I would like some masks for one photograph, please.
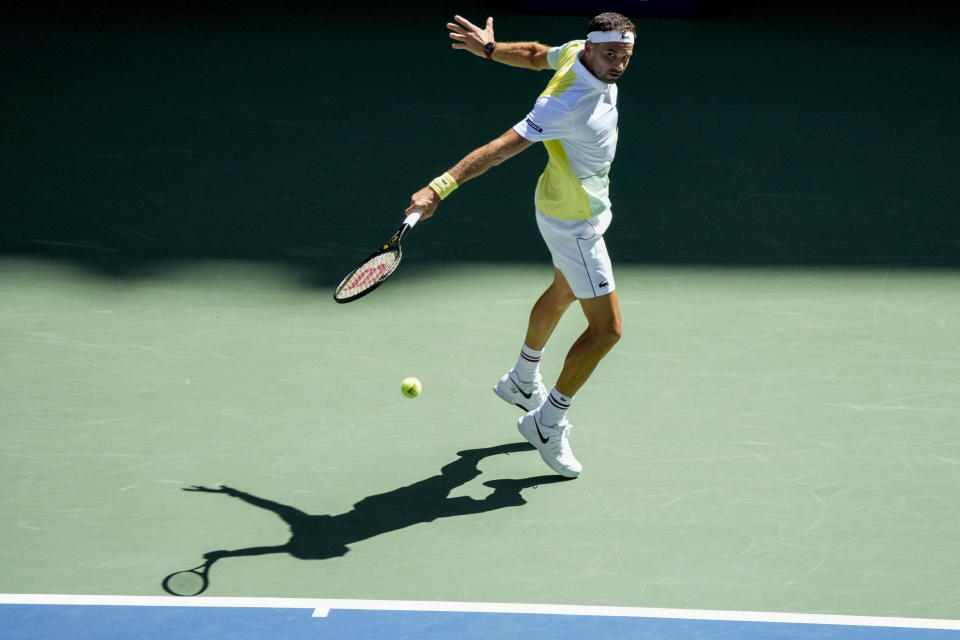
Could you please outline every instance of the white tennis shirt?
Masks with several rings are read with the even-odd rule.
[[[538,182],[536,196],[536,208],[547,216],[566,220],[585,220],[610,209],[608,173],[615,154],[618,135],[617,86],[600,81],[578,60],[585,40],[575,40],[549,50],[546,61],[556,72],[526,118],[512,128],[526,140],[544,143],[548,153],[548,163]]]

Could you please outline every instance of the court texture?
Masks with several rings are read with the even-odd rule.
[[[677,638],[953,640],[960,638],[960,158],[957,9],[949,3],[733,3],[695,18],[638,18],[639,45],[620,87],[620,143],[611,178],[615,220],[607,235],[624,318],[624,337],[573,401],[571,443],[585,470],[576,481],[559,481],[515,431],[520,412],[495,397],[491,386],[517,359],[529,308],[553,272],[532,218],[533,189],[547,155],[537,146],[462,187],[407,236],[401,270],[376,293],[340,306],[331,293],[346,271],[394,232],[411,193],[523,117],[550,75],[503,67],[449,48],[445,25],[455,11],[479,23],[493,14],[498,39],[561,43],[583,34],[588,16],[528,12],[503,3],[422,4],[410,9],[361,2],[326,11],[301,4],[186,5],[146,13],[105,5],[26,12],[0,30],[0,638]],[[546,348],[542,369],[549,387],[585,321],[573,307]],[[206,588],[194,597],[165,591],[167,576],[202,565],[210,557]],[[404,377],[419,376],[424,392],[412,401],[399,393]]]

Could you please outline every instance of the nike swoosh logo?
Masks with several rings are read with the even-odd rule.
[[[549,437],[545,438],[544,437],[541,432],[539,428],[539,425],[537,421],[535,416],[534,415],[535,426],[540,440],[543,444],[547,444],[549,441]]]
[[[527,400],[531,399],[532,395],[532,391],[529,393],[524,393],[521,388],[519,384],[512,377],[510,380],[514,385],[519,393]]]

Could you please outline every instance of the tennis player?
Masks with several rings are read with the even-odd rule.
[[[448,25],[454,48],[503,64],[535,70],[551,70],[555,73],[527,116],[498,138],[468,154],[454,166],[412,195],[406,213],[421,209],[423,220],[431,216],[440,202],[456,188],[540,141],[548,151],[548,163],[538,182],[535,196],[536,220],[555,267],[553,281],[532,307],[524,341],[516,365],[493,387],[498,397],[527,411],[517,424],[522,435],[539,450],[543,459],[557,474],[576,478],[583,469],[571,450],[568,436],[572,426],[566,416],[575,395],[621,336],[621,319],[611,262],[602,236],[612,221],[608,174],[614,158],[618,134],[617,85],[631,58],[637,30],[630,20],[619,13],[603,13],[590,20],[585,40],[575,40],[553,48],[537,42],[496,42],[491,17],[482,29],[459,15]],[[538,367],[546,344],[566,309],[577,300],[589,325],[570,348],[555,386],[547,393]]]

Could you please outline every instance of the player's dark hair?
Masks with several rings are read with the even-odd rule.
[[[594,17],[590,22],[587,28],[587,32],[598,31],[630,31],[637,35],[636,26],[625,16],[619,13],[613,12],[605,12]]]

